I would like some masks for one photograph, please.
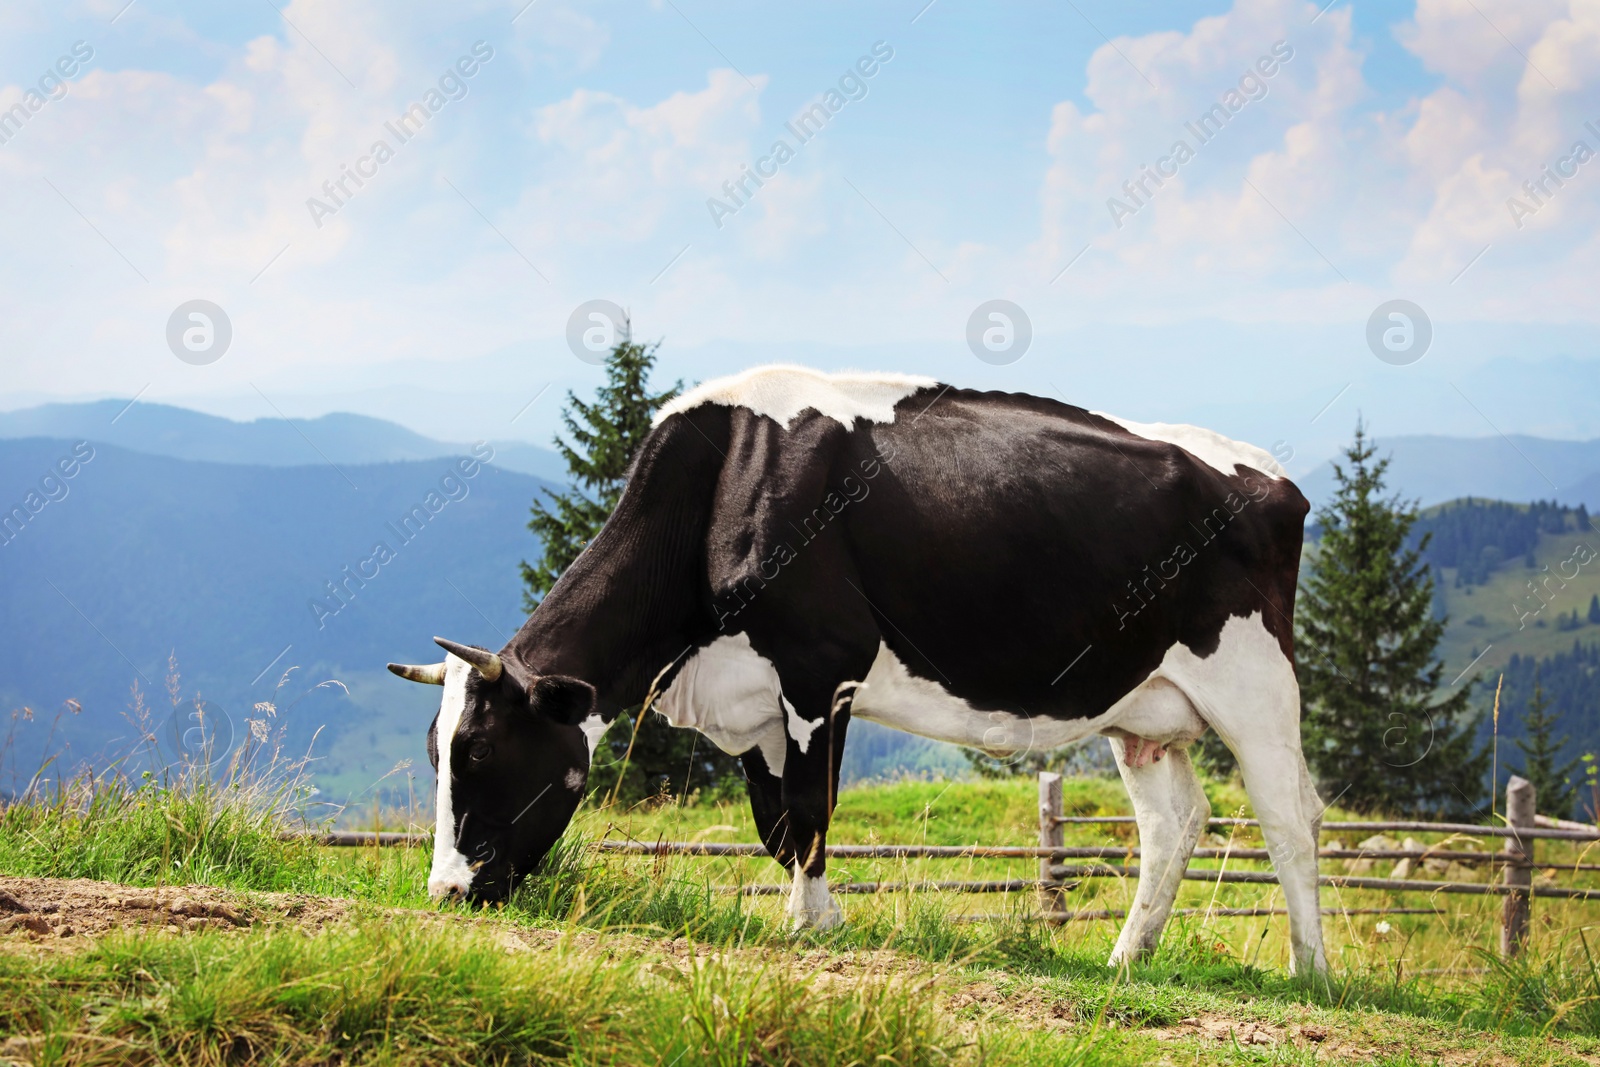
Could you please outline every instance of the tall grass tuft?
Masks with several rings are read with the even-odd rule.
[[[306,773],[307,759],[290,759],[282,750],[283,732],[270,728],[277,709],[271,701],[258,704],[242,744],[229,753],[214,752],[203,703],[194,701],[195,733],[206,739],[170,760],[163,752],[142,694],[135,685],[129,721],[139,733],[139,747],[125,759],[101,769],[86,767],[54,780],[37,773],[24,790],[0,811],[0,869],[16,875],[93,879],[143,885],[208,883],[246,889],[292,889],[316,868],[315,847],[292,836],[307,828],[304,813],[313,791]],[[183,705],[175,663],[170,663],[168,681],[175,712]],[[134,774],[127,769],[131,764],[153,767]]]

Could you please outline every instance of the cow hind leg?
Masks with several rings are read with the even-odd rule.
[[[1305,762],[1301,743],[1299,690],[1291,664],[1257,617],[1229,619],[1217,652],[1204,660],[1195,659],[1180,668],[1180,684],[1237,760],[1247,792],[1280,883],[1289,916],[1292,972],[1323,975],[1328,967],[1322,938],[1317,856],[1322,806]]]
[[[1134,807],[1141,849],[1138,886],[1124,925],[1109,961],[1112,966],[1123,966],[1154,951],[1169,916],[1190,857],[1211,813],[1208,801],[1194,773],[1186,746],[1173,746],[1160,761],[1130,761],[1123,739],[1110,737],[1111,748]]]

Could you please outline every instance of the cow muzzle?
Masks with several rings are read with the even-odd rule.
[[[430,877],[428,884],[428,891],[431,899],[437,902],[448,900],[464,900],[468,892],[468,885],[460,880],[446,877]]]

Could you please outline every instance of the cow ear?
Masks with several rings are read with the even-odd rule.
[[[530,704],[535,713],[542,715],[564,725],[576,725],[589,716],[596,702],[596,691],[592,685],[579,679],[565,676],[542,676],[535,681],[530,691]]]

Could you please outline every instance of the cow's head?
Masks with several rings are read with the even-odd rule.
[[[408,680],[443,686],[442,703],[426,738],[429,755],[437,774],[435,845],[428,887],[433,898],[465,897],[483,902],[504,899],[524,875],[535,868],[565,829],[585,790],[589,760],[587,742],[577,726],[594,707],[595,691],[588,683],[569,677],[536,675],[490,651],[434,638],[449,653],[443,663],[424,665],[388,664],[390,671]]]

